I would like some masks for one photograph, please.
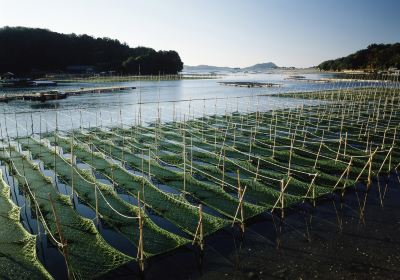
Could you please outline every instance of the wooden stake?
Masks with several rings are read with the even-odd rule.
[[[269,127],[269,139],[271,142],[272,138],[272,125],[274,118],[274,110],[273,110],[271,115]]]
[[[190,175],[193,175],[193,145],[192,136],[191,134],[190,141]]]
[[[344,198],[344,195],[346,190],[347,182],[349,178],[351,168],[353,159],[353,157],[351,157],[348,165],[347,168],[346,176],[342,191],[342,198]]]
[[[50,201],[52,210],[58,233],[60,238],[62,249],[63,254],[66,264],[68,276],[68,279],[74,279],[69,262],[69,256],[68,251],[67,242],[64,237],[61,226],[61,223],[57,214],[52,197],[51,193],[48,193],[49,201]]]
[[[319,157],[323,142],[323,141],[322,137],[321,140],[317,155],[314,163],[313,169],[315,170],[316,168]]]
[[[140,191],[139,191],[137,196],[138,206],[138,212],[139,232],[139,240],[137,257],[139,262],[139,268],[142,273],[144,270],[144,255],[143,242],[144,244],[143,237],[143,223],[141,210],[140,195]]]
[[[95,192],[95,203],[96,219],[97,225],[98,227],[100,223],[99,219],[98,204],[97,186],[95,182],[94,184]]]
[[[124,153],[125,143],[125,135],[123,135],[122,138],[123,143],[121,149],[121,162],[124,167],[125,167]]]
[[[387,131],[387,129],[385,129],[382,142],[381,149],[384,149],[385,140]]]
[[[369,145],[369,141],[370,133],[368,129],[367,136],[366,146],[365,153],[369,152],[368,151]]]
[[[372,158],[373,154],[371,153],[369,160],[368,174],[367,189],[368,191],[370,187],[370,186],[372,182],[371,174],[372,172]]]
[[[285,208],[284,199],[284,181],[282,178],[280,186],[281,192],[280,200],[281,208],[281,218],[284,219],[284,206]]]
[[[183,161],[183,191],[186,192],[186,151],[185,130],[183,132],[183,151],[182,155]]]
[[[233,148],[235,148],[236,140],[236,124],[234,124],[233,137]]]
[[[294,137],[292,137],[290,149],[289,155],[288,170],[287,175],[290,176],[291,174],[291,167],[292,153],[294,141]]]
[[[342,141],[342,137],[340,134],[339,143],[339,144],[335,160],[335,164],[338,160],[338,159],[341,147]]]
[[[260,162],[260,158],[258,158],[257,164],[256,175],[254,181],[257,181],[258,177],[259,168]]]
[[[151,151],[149,147],[148,154],[148,158],[149,156],[148,161],[148,175],[150,181],[151,179]]]
[[[304,125],[303,127],[303,131],[304,135],[302,147],[304,148],[305,146],[307,133],[304,133]]]
[[[315,184],[314,184],[316,177],[317,179],[318,174],[317,172],[311,182],[312,190],[312,195],[313,205],[315,208],[316,204],[316,200],[315,189]]]
[[[275,151],[276,139],[276,132],[277,120],[278,116],[276,115],[274,131],[273,147],[272,154],[272,158],[274,158]]]
[[[240,172],[238,168],[237,172],[238,184],[238,195],[240,211],[241,219],[241,229],[244,234],[244,220],[243,203],[243,193],[240,182]]]
[[[74,145],[74,138],[72,133],[71,140],[71,186],[72,202],[74,199],[74,174],[73,170],[74,162],[74,149],[73,151]]]
[[[197,242],[199,246],[201,251],[205,250],[204,249],[204,245],[203,230],[203,224],[202,220],[203,218],[202,209],[202,205],[201,203],[198,207],[199,213],[199,219],[192,244],[193,245]]]
[[[214,131],[214,147],[215,153],[217,149],[216,145],[217,147],[217,128],[215,128]]]
[[[202,221],[203,217],[202,210],[202,206],[200,203],[199,208],[199,243],[201,251],[205,250],[204,249],[203,230],[203,223]]]
[[[141,157],[142,155],[141,160],[141,168],[142,174],[143,180],[145,176],[144,169],[144,153],[142,149],[141,153]]]
[[[248,156],[249,154],[248,158],[248,161],[251,162],[251,156],[252,146],[253,128],[251,128],[250,136],[249,141],[249,149]]]
[[[223,157],[222,172],[222,181],[221,188],[224,189],[225,181],[225,147],[223,150]]]

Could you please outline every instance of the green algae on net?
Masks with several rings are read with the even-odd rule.
[[[5,279],[52,279],[51,275],[48,273],[38,259],[36,252],[36,236],[31,235],[25,230],[20,222],[20,209],[14,204],[10,198],[10,188],[4,180],[3,177],[3,173],[0,169],[0,222],[1,226],[0,231],[0,252],[1,256],[0,261],[0,278]]]
[[[140,194],[141,203],[185,232],[185,237],[174,234],[158,226],[143,212],[144,232],[143,249],[146,257],[169,251],[198,238],[200,220],[203,235],[208,235],[236,221],[243,224],[245,220],[263,212],[287,207],[306,200],[314,202],[321,196],[337,191],[344,193],[358,182],[365,182],[368,188],[374,176],[387,174],[399,166],[400,158],[399,143],[400,103],[399,92],[395,89],[382,91],[379,95],[368,89],[352,89],[354,90],[314,92],[279,95],[283,97],[313,99],[322,101],[316,105],[252,113],[205,116],[182,122],[162,123],[158,122],[151,126],[121,126],[44,134],[39,137],[26,136],[15,139],[29,155],[43,162],[46,167],[55,171],[58,177],[73,188],[77,196],[100,215],[102,220],[139,247],[140,241],[139,222],[134,218],[141,212],[136,205],[132,205],[120,198],[115,186],[138,199]],[[29,189],[37,201],[52,234],[58,236],[46,193],[52,192],[70,250],[69,259],[72,271],[81,277],[97,277],[134,259],[114,249],[103,240],[92,222],[80,217],[71,205],[70,198],[58,193],[51,182],[17,147],[5,146],[0,153],[1,159],[8,164],[20,184]],[[64,152],[69,153],[89,166],[92,171],[83,170],[72,160],[65,156]],[[103,184],[93,175],[93,170],[108,179],[114,186]],[[209,213],[199,213],[199,203],[213,210]],[[33,263],[37,273],[45,273],[39,263]],[[161,184],[174,191],[170,192],[159,188]]]
[[[43,215],[44,223],[47,225],[49,233],[56,239],[51,239],[57,247],[60,240],[56,223],[54,220],[52,206],[49,200],[49,193],[53,198],[53,205],[59,217],[61,225],[60,226],[68,247],[68,269],[78,278],[90,278],[99,276],[107,272],[131,261],[133,259],[121,253],[106,243],[100,235],[92,221],[84,218],[78,215],[73,208],[68,196],[59,194],[54,187],[50,178],[44,176],[36,165],[29,161],[27,157],[21,154],[14,148],[8,148],[0,152],[0,158],[7,163],[20,185],[25,187]]]

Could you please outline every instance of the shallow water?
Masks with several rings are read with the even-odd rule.
[[[268,213],[259,216],[246,223],[245,233],[242,239],[238,226],[234,228],[227,227],[206,238],[206,243],[203,257],[196,248],[190,246],[180,248],[171,253],[150,259],[147,264],[144,279],[314,279],[397,279],[400,272],[400,238],[398,233],[400,229],[400,182],[397,174],[393,173],[385,191],[385,178],[380,178],[380,187],[376,180],[367,194],[363,185],[358,184],[356,190],[349,190],[342,201],[339,194],[329,195],[319,199],[316,208],[307,203],[287,209],[285,221],[281,223],[279,218]],[[129,279],[140,276],[135,266],[126,266],[103,277],[103,279]]]
[[[272,72],[264,74],[232,74],[213,79],[162,81],[141,81],[114,83],[64,83],[50,89],[63,91],[75,88],[87,87],[124,86],[136,87],[136,89],[107,93],[72,96],[62,100],[44,102],[14,101],[7,103],[0,103],[0,126],[1,138],[8,136],[23,135],[54,130],[57,126],[59,130],[67,130],[71,128],[107,126],[119,124],[130,125],[137,123],[145,124],[156,121],[158,118],[162,121],[182,120],[212,114],[221,114],[238,111],[247,112],[258,110],[264,111],[277,108],[298,106],[305,103],[312,104],[316,102],[297,99],[271,97],[270,94],[284,92],[294,92],[371,85],[367,82],[363,83],[338,82],[334,83],[313,83],[301,81],[285,80],[288,76],[294,74],[289,72]],[[280,87],[258,88],[246,88],[221,85],[220,81],[252,81],[276,83],[281,85]],[[38,88],[14,89],[0,88],[0,95],[10,92],[21,92],[46,90],[46,88]],[[307,78],[314,79],[326,78],[333,74],[304,74]]]

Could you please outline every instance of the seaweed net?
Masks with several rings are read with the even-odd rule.
[[[198,209],[182,197],[167,193],[155,187],[146,177],[133,174],[129,172],[122,166],[118,164],[110,162],[100,151],[94,152],[79,141],[74,141],[74,139],[59,136],[56,138],[49,138],[49,140],[56,142],[58,146],[63,148],[63,151],[71,152],[71,145],[73,145],[73,152],[75,156],[90,166],[95,170],[103,174],[117,186],[125,190],[131,195],[137,198],[138,192],[142,192],[144,204],[149,207],[157,213],[172,222],[186,232],[192,235],[196,234],[195,233],[199,218]],[[224,220],[208,214],[204,213],[202,219],[205,234],[213,233],[228,223]],[[155,236],[145,234],[150,241],[160,239]],[[158,254],[162,246],[158,244]],[[178,244],[183,244],[185,240],[181,240]],[[184,217],[181,213],[185,213]]]
[[[117,193],[109,186],[96,181],[93,175],[86,171],[71,166],[71,163],[64,159],[57,150],[37,141],[34,139],[27,138],[18,140],[24,148],[28,149],[34,158],[41,159],[45,166],[55,170],[58,175],[68,184],[74,187],[75,194],[84,201],[95,211],[109,224],[115,228],[130,240],[136,246],[139,240],[139,234],[138,207],[132,205],[118,197]],[[187,242],[185,239],[163,230],[154,224],[148,217],[144,216],[144,235],[146,238],[144,241],[144,247],[147,255],[161,254]]]
[[[0,232],[0,278],[5,279],[52,279],[51,275],[46,270],[37,258],[36,251],[36,236],[29,234],[23,227],[20,222],[20,209],[14,204],[10,198],[10,188],[3,179],[1,169],[0,172],[0,221],[1,225]]]
[[[399,137],[400,121],[400,90],[395,87],[360,88],[277,94],[279,98],[310,100],[309,104],[266,111],[256,110],[209,115],[194,108],[183,119],[170,122],[162,122],[160,117],[153,123],[142,125],[136,123],[114,125],[110,127],[99,127],[59,132],[57,125],[54,132],[15,138],[19,144],[35,158],[39,159],[73,189],[74,193],[95,211],[100,218],[139,247],[140,243],[138,215],[146,208],[174,224],[196,241],[199,237],[199,227],[205,236],[237,221],[243,225],[246,220],[263,212],[281,210],[300,202],[308,201],[315,204],[321,196],[335,192],[344,195],[347,189],[365,185],[367,190],[376,176],[384,176],[397,169],[400,163]],[[18,174],[19,181],[31,190],[53,235],[58,236],[52,219],[47,193],[51,192],[56,199],[56,207],[61,216],[71,252],[71,266],[78,275],[87,277],[94,269],[94,277],[132,260],[108,245],[102,240],[92,222],[79,217],[71,205],[71,197],[60,195],[49,180],[19,151],[11,147],[4,150],[3,158]],[[144,250],[147,257],[165,252],[187,243],[188,239],[158,227],[144,212]],[[130,204],[120,198],[117,188],[140,200],[138,207]],[[92,171],[100,174],[111,182],[111,186],[100,182]],[[75,157],[86,164],[93,170],[88,171],[76,165]],[[201,213],[202,204],[213,210],[208,213]],[[72,154],[70,158],[65,157],[64,152]]]
[[[22,154],[15,148],[10,146],[9,148],[4,148],[0,155],[1,159],[7,163],[17,179],[19,184],[27,189],[32,199],[38,207],[43,218],[43,222],[52,238],[51,239],[55,245],[61,249],[64,245],[68,247],[67,264],[68,268],[75,278],[79,278],[84,279],[97,277],[130,261],[133,259],[121,253],[107,244],[100,235],[92,221],[79,216],[74,210],[71,202],[69,198],[57,192],[51,179],[43,175],[38,167],[28,160],[27,156]],[[52,204],[50,203],[49,194],[52,196],[54,208],[60,220],[60,227],[66,243],[61,243],[59,238],[60,234],[57,230],[57,226],[53,214]]]

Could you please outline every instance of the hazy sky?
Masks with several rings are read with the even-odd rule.
[[[190,65],[205,64],[223,66],[248,66],[256,63],[272,61],[281,66],[291,66],[302,67],[315,65],[324,60],[343,56],[374,43],[387,43],[400,42],[400,1],[394,0],[217,0],[69,0],[65,1],[53,0],[0,0],[0,26],[17,26],[40,27],[63,33],[89,34],[94,36],[115,38],[132,46],[140,45],[160,49],[173,49],[178,51],[185,64]]]

